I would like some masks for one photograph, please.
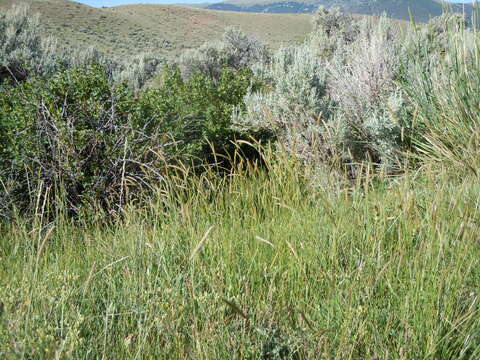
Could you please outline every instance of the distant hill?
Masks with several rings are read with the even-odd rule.
[[[313,12],[320,6],[330,7],[335,6],[339,7],[345,11],[359,14],[378,15],[384,13],[393,18],[409,20],[411,11],[416,21],[422,22],[427,21],[432,17],[441,15],[446,5],[436,0],[307,0],[293,1],[289,0],[285,1],[271,0],[232,0],[224,2],[206,5],[206,9],[268,13],[304,13]],[[459,12],[465,12],[468,17],[473,10],[472,4],[460,4],[456,3],[447,5],[452,11]]]
[[[168,5],[135,5],[101,8],[97,8],[66,0],[0,0],[0,11],[10,8],[12,4],[22,2],[30,5],[32,12],[40,13],[42,23],[47,33],[56,37],[65,46],[77,45],[86,47],[91,45],[108,54],[123,56],[150,51],[168,58],[175,57],[185,49],[196,47],[208,40],[220,39],[226,26],[233,25],[267,43],[274,48],[303,39],[311,30],[310,19],[312,15],[284,14],[267,14],[214,11],[184,6]]]
[[[312,4],[305,3],[292,1],[287,1],[283,2],[277,2],[265,4],[257,4],[246,6],[240,6],[235,4],[229,3],[218,3],[209,5],[205,8],[213,10],[235,11],[246,12],[271,13],[313,13],[319,7]]]

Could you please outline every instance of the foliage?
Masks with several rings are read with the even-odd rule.
[[[430,34],[430,30],[426,33],[415,34],[420,41],[410,46],[408,54],[404,59],[400,81],[405,95],[410,103],[410,116],[414,125],[411,132],[412,140],[423,161],[433,161],[443,164],[447,164],[462,173],[466,171],[478,174],[479,161],[478,152],[478,144],[480,140],[479,116],[480,100],[478,89],[480,85],[480,41],[478,33],[460,28],[448,30],[441,42],[434,42],[432,46],[425,48],[419,46]]]
[[[248,36],[235,27],[230,27],[226,29],[222,40],[205,43],[197,49],[189,50],[184,53],[179,62],[179,66],[184,76],[188,77],[196,73],[202,73],[207,75],[212,79],[218,81],[224,68],[228,67],[235,70],[239,70],[251,67],[255,64],[262,64],[269,61],[269,52],[267,46],[261,42],[253,38]]]
[[[323,58],[328,58],[332,57],[337,49],[353,42],[357,37],[359,33],[359,20],[353,17],[351,14],[343,12],[337,7],[327,8],[320,6],[314,14],[312,18],[312,32],[310,35],[310,46],[315,47],[319,55]]]
[[[272,63],[254,68],[257,74],[268,83],[269,87],[259,92],[250,91],[245,98],[246,111],[234,113],[234,122],[241,128],[272,129],[278,138],[295,156],[319,162],[347,165],[352,177],[366,160],[387,171],[396,171],[403,167],[405,154],[425,150],[430,140],[425,143],[435,122],[425,120],[439,109],[431,95],[436,91],[448,93],[447,89],[455,86],[454,92],[461,91],[464,95],[457,98],[455,103],[445,104],[444,114],[457,107],[465,107],[464,116],[472,109],[477,109],[474,92],[476,77],[464,81],[468,86],[460,89],[461,80],[452,85],[452,71],[463,79],[467,71],[476,74],[476,63],[478,59],[478,33],[466,28],[464,18],[457,14],[446,14],[424,26],[411,26],[402,30],[384,16],[374,19],[358,20],[335,9],[320,8],[313,18],[313,32],[303,45],[279,50],[272,58]],[[470,138],[465,132],[463,142],[468,143]],[[436,80],[439,84],[433,82],[432,74],[438,74]]]
[[[0,12],[0,83],[6,79],[14,79],[21,80],[26,78],[29,72],[44,73],[51,71],[55,66],[54,54],[55,42],[50,38],[42,36],[42,30],[40,26],[38,16],[32,16],[29,12],[29,7],[24,4],[19,5],[15,5],[9,10],[4,13]]]
[[[137,91],[146,85],[156,74],[158,65],[165,60],[157,58],[152,54],[140,54],[122,59],[109,57],[92,47],[82,48],[78,47],[64,48],[58,45],[56,40],[44,35],[44,29],[40,24],[38,15],[32,15],[28,5],[15,5],[8,11],[0,14],[0,83],[7,79],[14,82],[26,80],[28,76],[49,76],[62,69],[81,66],[87,67],[92,63],[100,64],[108,69],[111,77],[115,80],[128,82],[129,86]]]
[[[480,355],[480,270],[479,223],[480,66],[479,35],[461,25],[438,32],[435,21],[426,27],[410,27],[400,34],[385,18],[352,24],[346,14],[322,12],[316,31],[302,45],[281,49],[268,60],[248,45],[250,40],[235,31],[210,61],[200,50],[190,62],[165,67],[159,89],[139,88],[154,71],[150,58],[140,59],[130,77],[119,64],[94,51],[75,55],[44,73],[25,66],[33,57],[18,55],[19,64],[30,71],[22,82],[3,81],[0,85],[0,218],[0,300],[0,358],[87,358],[304,359],[333,358],[479,359]],[[333,170],[338,163],[356,180],[346,184]],[[402,177],[369,170],[393,169],[397,158],[401,161]],[[405,152],[419,160],[412,173]],[[328,29],[355,35],[335,37]],[[26,41],[26,49],[35,49],[39,43]],[[5,58],[18,56],[10,49]]]
[[[313,147],[322,142],[322,135],[325,124],[322,120],[328,120],[329,114],[329,101],[326,95],[326,73],[317,60],[314,52],[307,46],[280,49],[274,56],[271,63],[258,70],[264,80],[269,86],[261,91],[251,90],[244,99],[246,111],[238,110],[234,113],[233,120],[238,129],[272,130],[281,140],[281,144],[303,158],[311,160]]]
[[[52,201],[62,196],[57,192],[62,189],[70,211],[76,211],[76,206],[86,201],[90,203],[101,202],[105,207],[110,202],[121,205],[126,199],[127,183],[132,186],[144,184],[150,178],[159,179],[158,168],[162,163],[163,143],[155,130],[147,134],[143,130],[148,119],[134,118],[135,99],[133,93],[123,84],[113,85],[103,67],[94,64],[86,68],[80,67],[58,73],[47,80],[34,78],[15,87],[5,85],[0,88],[0,150],[2,161],[0,169],[3,180],[11,185],[11,195],[19,205],[26,201],[33,209],[36,194],[41,193]]]
[[[148,109],[152,114],[169,119],[165,123],[170,124],[168,130],[176,140],[176,147],[191,160],[211,158],[212,150],[222,153],[230,153],[235,147],[233,141],[237,139],[247,139],[251,136],[255,136],[259,140],[269,137],[269,131],[265,129],[259,130],[249,129],[239,130],[232,127],[231,115],[235,107],[243,108],[243,98],[249,89],[259,89],[262,85],[260,81],[254,77],[250,69],[244,68],[238,71],[230,68],[225,68],[220,72],[218,80],[213,79],[207,74],[198,72],[187,78],[183,77],[178,67],[165,67],[163,74],[163,83],[160,89],[150,89],[141,98],[153,98],[157,101],[151,101],[152,106]]]
[[[238,71],[223,69],[218,85],[209,77],[199,73],[184,81],[178,69],[165,68],[163,88],[146,90],[136,95],[123,83],[115,83],[110,79],[108,70],[99,65],[72,68],[58,73],[47,80],[33,78],[15,87],[4,85],[0,90],[0,152],[2,159],[0,170],[9,194],[7,202],[34,208],[35,194],[41,189],[51,191],[51,202],[63,191],[70,210],[76,212],[76,206],[85,202],[96,203],[108,208],[123,204],[131,192],[129,188],[141,188],[161,179],[166,164],[181,160],[195,163],[213,160],[212,150],[227,154],[235,149],[234,140],[255,135],[266,136],[267,132],[240,132],[232,129],[230,119],[234,107],[240,106],[247,89],[260,86],[248,69]]]
[[[367,161],[390,171],[400,168],[405,152],[432,153],[432,129],[441,121],[431,115],[440,112],[466,126],[444,126],[453,132],[447,145],[440,145],[438,136],[436,149],[451,149],[454,143],[464,144],[462,151],[472,154],[471,144],[477,141],[466,135],[474,122],[463,120],[475,108],[475,76],[468,80],[466,73],[477,73],[478,45],[477,34],[466,29],[457,16],[446,16],[422,28],[410,27],[403,33],[384,17],[374,20],[358,21],[336,9],[328,10],[321,8],[315,16],[313,33],[302,45],[281,49],[272,56],[264,45],[233,28],[227,30],[222,41],[186,52],[177,65],[165,66],[158,89],[142,89],[160,63],[153,57],[141,56],[131,66],[109,59],[93,49],[74,52],[68,57],[57,52],[55,66],[35,73],[23,84],[3,83],[1,135],[2,173],[4,190],[0,202],[8,204],[19,196],[32,207],[39,188],[58,196],[58,191],[51,190],[60,184],[67,188],[65,195],[72,209],[84,201],[121,204],[126,200],[126,175],[135,183],[150,184],[150,180],[161,178],[159,170],[174,159],[192,164],[221,163],[233,153],[238,147],[235,141],[253,138],[259,142],[277,140],[277,144],[304,161],[316,163],[319,168],[341,165],[343,171],[347,165],[350,176],[356,176],[358,164]],[[9,17],[27,29],[24,36],[18,31],[19,39],[32,37],[35,41],[23,41],[34,50],[42,41],[30,22],[25,8],[15,8],[17,12]],[[446,88],[458,94],[454,103],[446,100]],[[418,74],[435,74],[436,81],[424,78]],[[17,53],[10,48],[8,55],[13,59]],[[452,71],[459,79],[452,83]],[[103,65],[90,67],[92,61]],[[469,166],[475,168],[473,160],[468,160]],[[464,49],[459,48],[459,41],[463,41]]]
[[[345,44],[336,51],[334,57],[326,63],[329,71],[329,93],[339,110],[336,114],[337,120],[340,124],[342,148],[346,150],[351,161],[361,161],[367,158],[377,163],[392,166],[402,146],[401,136],[404,119],[403,114],[404,98],[395,82],[399,70],[401,41],[397,31],[385,17],[381,17],[376,24],[366,20],[360,25],[359,32],[355,41]]]
[[[404,98],[395,81],[398,73],[401,54],[401,40],[396,28],[384,16],[377,21],[367,20],[359,22],[335,9],[328,10],[322,8],[316,13],[314,31],[308,40],[302,45],[278,51],[272,59],[272,65],[264,66],[257,71],[270,85],[270,90],[260,92],[250,92],[245,99],[247,111],[235,114],[235,121],[241,128],[272,128],[281,141],[295,155],[310,161],[339,164],[350,164],[354,162],[370,161],[391,169],[397,162],[399,152],[408,144],[402,136],[405,119]]]

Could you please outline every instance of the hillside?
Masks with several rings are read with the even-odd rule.
[[[207,5],[206,8],[214,10],[221,10],[268,13],[309,13],[313,12],[320,6],[327,6],[325,7],[337,6],[348,12],[361,14],[376,15],[380,14],[384,12],[389,16],[394,18],[408,20],[411,12],[416,20],[423,22],[434,16],[441,15],[445,6],[441,1],[435,0],[305,0],[297,1],[253,0],[232,0],[230,1]],[[448,4],[452,11],[461,12],[465,12],[470,15],[474,7],[470,4]]]
[[[284,43],[289,43],[302,39],[310,30],[310,16],[290,14],[262,14],[214,11],[183,6],[167,5],[134,5],[104,8],[96,8],[65,0],[26,0],[34,12],[39,13],[47,32],[53,35],[66,45],[94,46],[106,53],[123,56],[141,52],[152,51],[162,56],[171,57],[179,54],[183,49],[195,47],[205,41],[220,38],[226,26],[238,26],[244,31],[266,42],[275,48]],[[19,2],[15,0],[1,0],[0,10]]]

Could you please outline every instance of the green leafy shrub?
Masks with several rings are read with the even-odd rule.
[[[145,92],[140,98],[140,102],[147,98],[149,113],[144,113],[142,117],[149,117],[155,114],[166,120],[164,132],[170,132],[176,141],[177,150],[191,161],[200,160],[212,160],[212,146],[218,153],[230,153],[235,148],[233,141],[253,136],[260,140],[268,139],[271,135],[269,129],[238,129],[233,126],[232,119],[232,112],[237,108],[244,109],[243,99],[249,89],[258,90],[263,84],[255,77],[250,69],[246,68],[236,70],[229,68],[225,68],[221,71],[218,80],[213,79],[207,74],[198,72],[186,78],[182,76],[179,67],[166,67],[163,73],[163,83],[160,89],[152,89]]]
[[[113,84],[103,66],[90,65],[60,72],[49,78],[31,79],[15,87],[5,85],[0,88],[0,152],[2,160],[0,168],[4,186],[8,189],[9,199],[21,207],[34,207],[35,196],[40,193],[53,204],[60,197],[64,197],[71,212],[76,212],[82,203],[95,203],[108,207],[123,203],[127,200],[128,188],[148,184],[149,180],[162,178],[159,171],[165,160],[164,143],[159,133],[153,128],[147,133],[143,131],[148,119],[135,118],[136,99],[131,91],[123,84]]]
[[[59,72],[48,78],[32,78],[16,86],[5,84],[0,87],[0,173],[4,190],[0,201],[5,209],[17,204],[21,208],[34,208],[39,192],[54,209],[66,200],[69,211],[76,213],[83,203],[96,204],[106,208],[116,207],[133,198],[132,189],[148,189],[151,183],[161,181],[167,165],[180,161],[197,164],[213,161],[212,147],[219,153],[228,154],[235,150],[234,140],[256,135],[259,139],[267,136],[267,132],[240,132],[231,127],[231,114],[234,108],[242,105],[242,100],[248,89],[261,86],[248,69],[236,71],[225,67],[217,83],[206,75],[198,73],[185,80],[177,68],[165,68],[163,86],[159,89],[149,89],[136,94],[123,82],[119,83],[112,80],[108,70],[99,65],[77,67]]]

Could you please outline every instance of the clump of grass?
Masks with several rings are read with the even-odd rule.
[[[478,144],[480,140],[480,97],[478,90],[480,83],[480,38],[476,29],[467,29],[458,17],[446,17],[443,22],[433,21],[434,27],[414,36],[418,44],[425,44],[425,37],[432,33],[439,34],[440,40],[435,38],[434,47],[413,46],[406,63],[410,70],[405,72],[402,81],[403,88],[413,108],[412,121],[415,125],[414,141],[422,157],[443,164],[448,164],[457,170],[477,173],[479,162]],[[444,25],[439,31],[439,24]]]

